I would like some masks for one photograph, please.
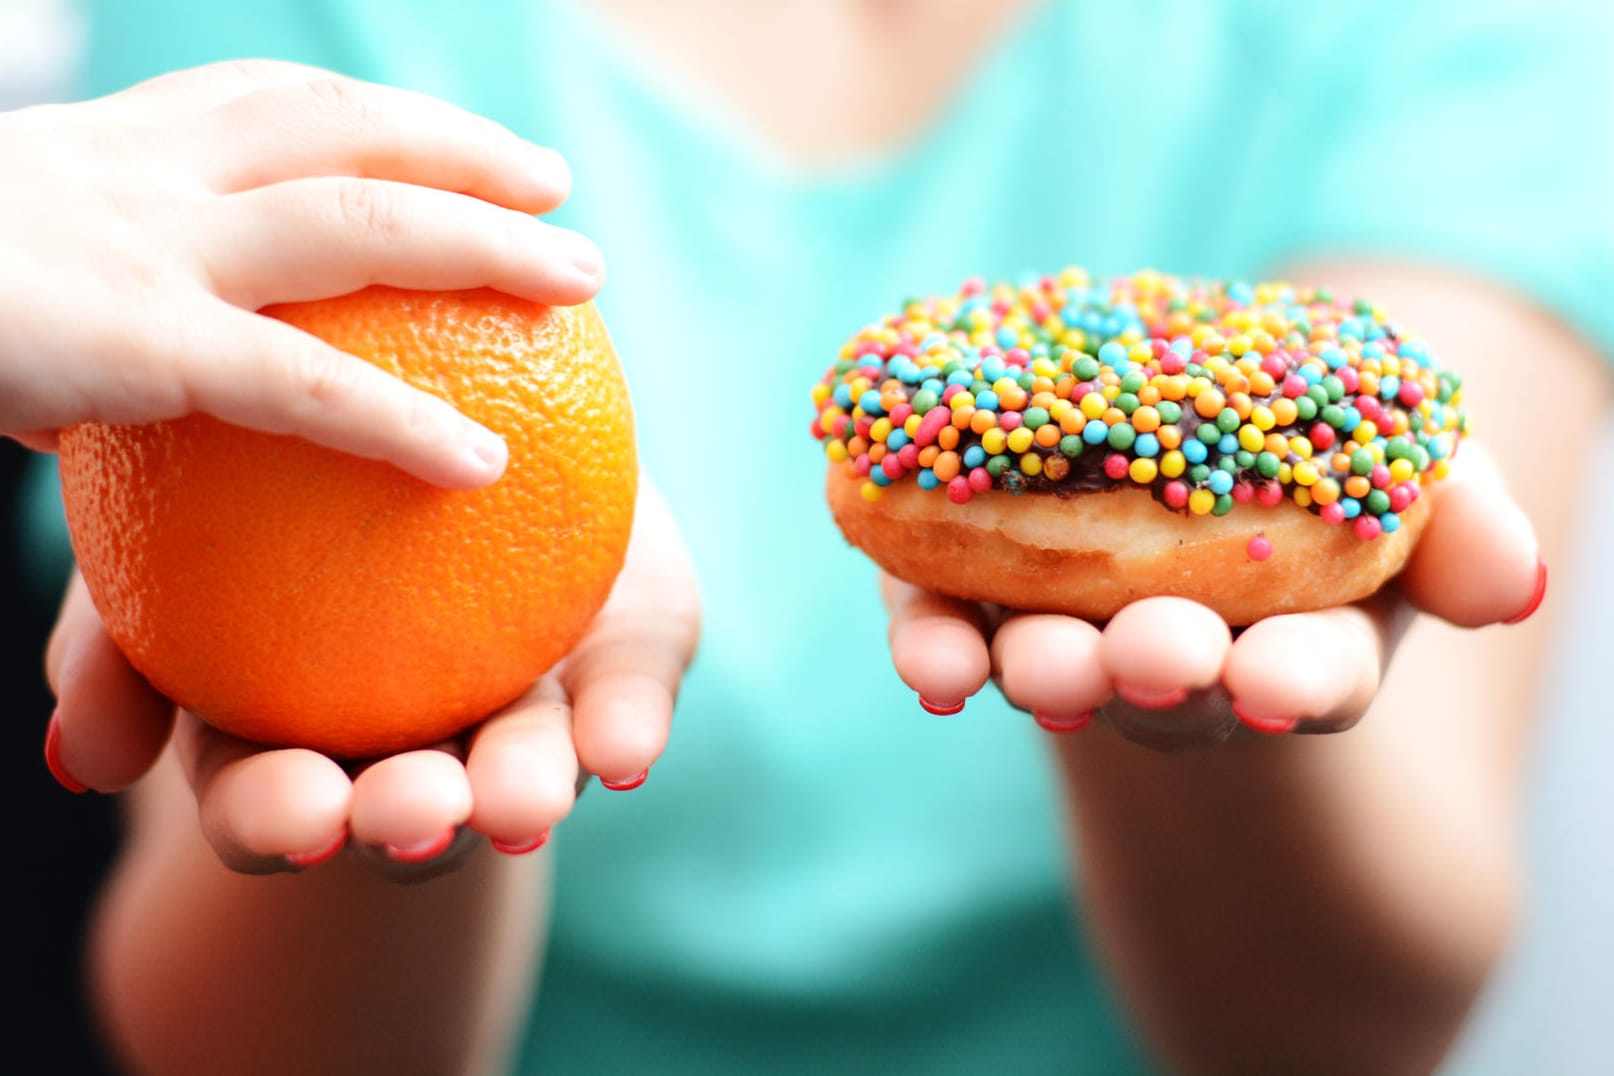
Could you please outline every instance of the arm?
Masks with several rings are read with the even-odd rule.
[[[1441,1059],[1508,938],[1517,899],[1521,763],[1547,617],[1472,635],[1453,625],[1492,625],[1523,612],[1535,587],[1537,552],[1562,564],[1573,524],[1573,466],[1542,466],[1524,439],[1511,436],[1522,410],[1518,364],[1529,363],[1529,386],[1551,385],[1550,455],[1563,462],[1584,457],[1607,397],[1594,354],[1565,328],[1501,289],[1441,271],[1327,261],[1284,274],[1373,298],[1430,339],[1465,380],[1465,400],[1479,438],[1503,447],[1498,476],[1478,443],[1466,446],[1452,479],[1436,488],[1435,516],[1397,589],[1358,606],[1263,621],[1234,639],[1209,611],[1175,599],[1149,599],[1121,612],[1104,630],[1059,617],[1013,617],[991,634],[991,670],[1011,702],[1059,719],[1096,709],[1104,727],[1055,737],[1083,912],[1099,948],[1146,1036],[1175,1068],[1190,1072],[1424,1072]],[[975,660],[951,663],[986,675],[986,641],[974,633],[973,611],[894,588],[893,652],[905,680],[931,697],[958,698],[980,683],[942,682],[941,671],[919,667],[915,633],[948,629]],[[1258,717],[1306,717],[1302,732],[1337,732],[1367,718],[1347,736],[1262,736],[1232,721],[1231,700]],[[1138,696],[1194,690],[1184,704],[1150,711],[1113,695],[1118,682]],[[1211,750],[1166,752],[1144,747],[1214,742],[1230,728],[1238,730]],[[1063,655],[1059,670],[1025,655]],[[1395,672],[1379,681],[1399,642]],[[1434,614],[1405,625],[1413,607]]]

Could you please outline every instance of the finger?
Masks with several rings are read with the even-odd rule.
[[[1403,604],[1390,594],[1362,604],[1264,619],[1248,627],[1233,644],[1223,669],[1223,682],[1233,699],[1233,707],[1244,725],[1261,732],[1333,732],[1351,728],[1366,711],[1377,693],[1394,638],[1404,625]]]
[[[903,682],[918,694],[921,707],[932,713],[949,714],[962,710],[967,699],[983,688],[991,673],[991,656],[986,638],[987,618],[979,605],[929,592],[881,573],[881,591],[890,615],[887,635],[894,668]]]
[[[608,788],[623,790],[637,786],[665,748],[679,685],[697,646],[700,630],[700,603],[694,572],[669,511],[649,482],[642,482],[627,559],[611,596],[585,637],[560,668],[560,682],[573,702],[573,732],[579,762]]]
[[[456,836],[457,829],[470,818],[473,805],[472,789],[463,764],[455,756],[440,750],[417,750],[382,759],[364,769],[353,781],[354,795],[350,823],[353,840],[381,849],[389,859],[406,864],[425,862],[444,854]]]
[[[228,100],[203,115],[189,136],[205,181],[222,192],[239,191],[303,177],[344,176],[386,179],[465,194],[527,213],[545,213],[559,206],[570,192],[571,176],[564,159],[553,150],[530,143],[499,124],[428,95],[337,76],[328,75],[286,81]]]
[[[1545,593],[1546,569],[1531,521],[1508,495],[1499,469],[1481,443],[1465,441],[1447,479],[1434,485],[1424,494],[1434,498],[1429,521],[1400,578],[1403,593],[1418,607],[1460,626],[1473,627],[1522,619],[1535,610]]]
[[[1232,639],[1228,626],[1214,612],[1194,602],[1172,596],[1141,600],[1123,609],[1104,628],[1099,649],[1100,659],[1114,686],[1115,695],[1100,708],[1097,715],[1126,738],[1158,750],[1179,750],[1218,744],[1238,727],[1218,679]]]
[[[58,701],[47,756],[54,770],[59,767],[67,779],[107,793],[125,788],[146,773],[160,756],[172,729],[175,708],[146,682],[130,665],[106,633],[81,578],[75,572],[46,651],[46,678]]]
[[[8,436],[30,450],[41,453],[56,453],[59,449],[59,432],[55,430],[41,430],[9,433]]]
[[[990,648],[994,673],[1004,694],[1013,705],[1032,713],[1038,724],[1052,732],[1073,732],[1089,723],[1094,711],[1112,695],[1112,682],[1099,656],[1101,634],[1095,626],[1076,618],[1029,613],[1008,618],[995,631]]]
[[[1162,708],[1174,705],[1196,689],[1208,689],[1217,683],[1232,638],[1227,624],[1210,609],[1184,598],[1156,597],[1132,603],[1115,615],[1103,630],[1100,657],[1115,686],[1116,692],[1129,702],[1147,708]]]
[[[110,95],[104,99],[107,103],[171,117],[177,111],[201,112],[233,98],[271,87],[298,84],[337,76],[330,70],[287,61],[259,59],[221,61],[158,75]]]
[[[502,438],[457,412],[450,404],[282,322],[215,303],[189,314],[187,332],[173,340],[164,361],[177,366],[186,391],[179,414],[201,410],[231,423],[273,433],[289,434],[365,458],[384,459],[433,484],[457,489],[486,485],[501,474],[509,454]]]
[[[546,224],[531,216],[464,196],[395,182],[324,178],[297,180],[226,197],[215,203],[201,224],[209,279],[222,299],[244,309],[257,310],[272,303],[308,300],[345,294],[375,283],[423,291],[487,286],[523,298],[547,304],[572,305],[588,300],[600,289],[604,262],[594,244],[582,235]]]
[[[490,838],[495,849],[515,855],[537,849],[546,841],[550,829],[567,815],[573,806],[579,768],[571,732],[571,708],[557,678],[547,677],[521,699],[484,723],[473,736],[466,768],[474,802],[468,825]]]
[[[190,714],[182,714],[176,736],[179,758],[196,797],[202,833],[225,866],[242,873],[271,873],[309,866],[337,851],[346,840],[347,821],[354,795],[353,784],[335,761],[314,751],[302,749],[267,749],[218,731]]]

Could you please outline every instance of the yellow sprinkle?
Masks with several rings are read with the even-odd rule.
[[[1389,472],[1392,480],[1398,483],[1412,478],[1415,473],[1415,465],[1411,459],[1402,458],[1391,462],[1389,466]]]
[[[966,406],[971,407],[975,407],[975,398],[973,394],[966,390],[958,393],[952,397],[949,405],[951,410],[955,412]]]
[[[821,405],[828,399],[832,391],[830,386],[824,382],[818,382],[813,386],[812,393],[812,400],[815,405]]]
[[[1129,467],[1129,475],[1134,482],[1140,485],[1146,485],[1154,481],[1157,474],[1157,466],[1152,459],[1140,457],[1133,460]]]
[[[1107,401],[1101,393],[1095,392],[1090,392],[1081,398],[1078,405],[1084,417],[1090,420],[1097,420],[1108,407]]]
[[[1042,458],[1035,453],[1027,452],[1021,456],[1019,463],[1020,470],[1028,476],[1036,476],[1042,472]],[[1016,429],[1015,433],[1022,432]]]
[[[1309,461],[1302,461],[1293,465],[1292,472],[1294,482],[1298,485],[1304,487],[1312,486],[1318,481],[1319,475],[1315,466]]]
[[[1240,448],[1250,452],[1258,452],[1262,450],[1265,440],[1263,433],[1255,425],[1245,424],[1239,429],[1238,440]]]
[[[982,446],[990,455],[1000,455],[1005,449],[1008,435],[1000,428],[994,427],[982,435]]]
[[[1273,428],[1276,424],[1276,419],[1271,409],[1263,405],[1258,405],[1252,409],[1250,416],[1250,422],[1259,430],[1264,432]]]
[[[1208,515],[1215,505],[1215,496],[1207,487],[1193,490],[1188,499],[1188,507],[1193,514],[1200,515]]]
[[[1181,475],[1186,467],[1186,460],[1182,452],[1178,450],[1171,450],[1164,454],[1160,460],[1159,469],[1161,474],[1168,478],[1175,478]]]
[[[1296,504],[1302,507],[1309,507],[1313,499],[1312,493],[1306,487],[1296,487],[1293,491],[1293,499]]]
[[[1352,439],[1363,445],[1367,445],[1376,437],[1378,432],[1376,424],[1368,420],[1362,420],[1352,433]]]
[[[845,461],[848,457],[847,447],[843,441],[833,439],[826,442],[825,448],[827,457],[831,462],[840,463]]]
[[[874,421],[870,429],[870,437],[873,442],[884,443],[888,438],[892,428],[892,423],[888,417],[882,417]]]
[[[1025,426],[1020,426],[1008,434],[1007,445],[1010,451],[1017,453],[1024,453],[1030,448],[1034,440],[1034,432]]]
[[[904,422],[904,431],[911,439],[917,431],[921,422],[921,417],[917,414],[911,414]]]
[[[1308,438],[1298,435],[1289,439],[1289,447],[1291,451],[1302,459],[1310,459],[1313,452],[1313,444]]]
[[[861,493],[864,499],[871,502],[876,501],[881,495],[881,488],[871,480],[863,483],[861,487]]]

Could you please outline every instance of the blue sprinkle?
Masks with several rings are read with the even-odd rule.
[[[1226,471],[1218,469],[1211,472],[1207,480],[1207,484],[1211,491],[1219,495],[1229,493],[1233,487],[1234,481],[1232,475]]]
[[[1344,409],[1344,422],[1340,428],[1344,434],[1350,434],[1360,425],[1362,418],[1360,411],[1354,405]]]
[[[985,389],[975,394],[975,408],[983,410],[996,411],[999,405],[998,395],[990,389]]]
[[[881,466],[875,465],[870,469],[869,478],[878,486],[883,487],[888,486],[892,483],[892,479],[887,475]]]
[[[1303,380],[1307,382],[1308,386],[1320,383],[1323,375],[1315,366],[1307,365],[1300,368],[1299,373]]]
[[[1186,460],[1191,464],[1199,464],[1204,462],[1208,455],[1208,447],[1202,442],[1195,438],[1182,443],[1181,450]]]
[[[899,451],[911,440],[904,429],[896,428],[889,433],[886,440],[887,450],[893,452]]]
[[[968,470],[984,465],[988,457],[987,453],[981,445],[973,444],[967,448],[963,454],[963,464]]]
[[[1154,433],[1144,433],[1137,436],[1132,447],[1134,452],[1138,457],[1151,458],[1156,456],[1159,452],[1159,441]]]
[[[974,375],[969,370],[959,369],[948,375],[947,380],[947,384],[959,384],[967,387],[973,383],[975,379]]]
[[[1392,375],[1387,375],[1380,380],[1379,394],[1382,399],[1389,400],[1395,398],[1401,383],[1399,377]]]
[[[1239,449],[1239,442],[1236,434],[1233,433],[1223,434],[1216,448],[1223,456],[1230,456],[1236,453]]]
[[[1340,348],[1328,348],[1321,353],[1320,357],[1330,370],[1338,369],[1347,363],[1347,354]]]
[[[1010,349],[1018,345],[1019,335],[1013,329],[1006,327],[1002,327],[997,332],[996,339],[999,347],[1006,349]]]
[[[843,382],[834,389],[832,396],[834,403],[843,409],[850,409],[852,405],[851,393],[849,385]]]
[[[868,389],[859,398],[858,405],[867,415],[879,416],[885,413],[880,401],[880,393],[874,389]]]
[[[945,388],[944,382],[938,378],[934,377],[930,377],[920,384],[921,389],[929,390],[939,396],[941,395]]]
[[[1106,442],[1108,435],[1108,427],[1102,421],[1092,420],[1087,422],[1082,431],[1082,437],[1085,443],[1091,445],[1096,445]]]
[[[939,485],[939,481],[933,469],[929,468],[922,468],[917,475],[917,483],[920,488],[926,490],[930,490],[935,488]]]
[[[1229,299],[1240,304],[1250,304],[1254,298],[1253,290],[1248,283],[1241,281],[1235,281],[1227,284],[1226,293]]]
[[[1127,351],[1125,347],[1117,341],[1111,340],[1101,347],[1097,356],[1100,362],[1114,366],[1126,360]]]
[[[1360,515],[1362,509],[1360,501],[1355,498],[1345,497],[1338,502],[1342,505],[1346,519],[1353,519]]]
[[[1386,512],[1378,517],[1383,532],[1387,534],[1392,533],[1399,529],[1401,522],[1400,517],[1396,514],[1392,512]]]

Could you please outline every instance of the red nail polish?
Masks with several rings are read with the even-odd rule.
[[[965,700],[961,700],[954,704],[940,704],[929,700],[921,695],[918,700],[922,708],[933,715],[948,716],[962,712],[965,707]]]
[[[1503,622],[1508,625],[1518,624],[1528,619],[1538,610],[1544,599],[1547,588],[1548,576],[1548,568],[1544,558],[1538,557],[1538,568],[1535,586],[1531,596],[1526,606],[1520,613]]]
[[[288,853],[283,857],[294,866],[305,869],[318,865],[334,857],[347,845],[348,833],[345,825],[335,839],[325,847],[309,852]]]
[[[447,827],[439,835],[421,842],[407,845],[385,844],[386,855],[395,861],[408,864],[421,863],[433,859],[447,849],[454,839],[455,831],[454,827]]]
[[[1090,724],[1093,716],[1090,711],[1073,718],[1062,718],[1039,711],[1033,711],[1033,717],[1038,725],[1049,732],[1059,734],[1074,732],[1083,728]]]
[[[490,844],[496,851],[509,855],[523,855],[534,851],[546,844],[550,836],[550,829],[546,828],[535,837],[525,841],[517,842],[506,842],[490,837]]]
[[[60,743],[59,710],[53,711],[49,720],[44,745],[44,759],[48,769],[57,782],[68,791],[77,794],[82,794],[88,791],[87,787],[70,775],[60,759]]]
[[[1243,724],[1256,731],[1269,734],[1280,734],[1292,731],[1299,721],[1295,717],[1262,717],[1252,714],[1241,707],[1235,700],[1232,704],[1233,710]]]
[[[626,791],[635,789],[644,783],[648,775],[648,769],[624,781],[616,782],[600,777],[600,783],[604,788],[614,791]]]
[[[1116,682],[1114,686],[1115,693],[1128,703],[1141,709],[1156,710],[1167,709],[1180,705],[1187,699],[1189,692],[1187,688],[1181,687],[1164,691],[1148,691]]]

